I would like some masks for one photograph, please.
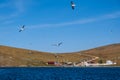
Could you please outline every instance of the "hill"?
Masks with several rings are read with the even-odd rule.
[[[41,66],[46,64],[43,62],[46,62],[50,60],[55,60],[54,55],[55,57],[55,55],[51,53],[41,52],[30,50],[17,48],[5,46],[0,46],[0,66],[37,66],[41,65]]]
[[[120,66],[120,45],[119,43],[117,44],[113,44],[105,46],[98,47],[93,49],[86,50],[72,53],[68,53],[56,54],[46,52],[34,51],[35,50],[22,49],[13,47],[5,46],[0,45],[0,65],[1,67],[12,66],[18,66],[16,67],[23,66],[49,66],[45,63],[49,61],[67,62],[78,62],[89,59],[96,57],[98,57],[104,61],[109,60],[113,60],[111,61],[117,62],[117,65]]]
[[[73,56],[80,54],[86,56],[84,55],[88,56],[88,58],[84,58],[86,59],[95,57],[99,57],[99,59],[97,61],[101,59],[102,59],[104,63],[106,60],[111,60],[117,63],[117,66],[120,66],[120,43],[116,44],[113,44],[99,47],[91,49],[78,52],[72,53],[70,53],[72,57]]]

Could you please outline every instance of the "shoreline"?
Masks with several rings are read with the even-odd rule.
[[[67,66],[68,67],[61,66],[45,66],[33,67],[16,67],[12,66],[14,67],[0,67],[0,69],[4,69],[5,68],[6,69],[7,68],[11,69],[9,68],[120,68],[120,66],[85,66],[75,67]]]

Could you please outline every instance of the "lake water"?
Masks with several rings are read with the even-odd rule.
[[[32,67],[29,67],[25,68],[0,68],[0,80],[120,80],[120,67],[34,67],[30,68]]]

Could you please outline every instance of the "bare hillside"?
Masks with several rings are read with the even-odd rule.
[[[50,60],[55,60],[55,55],[51,53],[41,52],[24,49],[21,49],[12,47],[4,46],[0,46],[0,65],[3,66],[37,66],[41,65],[41,66],[46,64],[43,62],[46,62]]]
[[[113,44],[99,47],[92,49],[78,52],[74,53],[71,53],[75,55],[76,53],[76,55],[79,54],[85,55],[94,56],[98,57],[104,61],[109,60],[113,60],[111,61],[117,62],[117,65],[120,65],[120,44],[119,43],[117,44]]]
[[[93,58],[94,57],[98,57],[104,61],[109,60],[113,60],[111,61],[117,62],[117,65],[120,66],[120,44],[113,44],[111,45],[103,46],[88,50],[78,52],[70,53],[55,54],[51,53],[37,51],[24,49],[17,48],[6,46],[2,46],[1,44],[0,49],[0,65],[1,67],[8,66],[47,66],[46,63],[46,62],[51,61],[68,62],[79,62],[84,60]]]

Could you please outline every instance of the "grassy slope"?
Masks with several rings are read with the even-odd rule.
[[[57,61],[62,62],[66,61],[75,62],[79,62],[83,60],[93,58],[91,57],[97,56],[104,60],[112,60],[117,62],[120,67],[120,44],[111,44],[113,45],[109,45],[96,48],[88,50],[72,53],[67,54],[69,53],[59,54],[57,55],[58,57],[56,60],[56,55],[54,54],[45,52],[31,51],[33,50],[21,49],[12,47],[4,46],[0,46],[0,66],[46,66],[45,62],[50,61]]]
[[[43,61],[46,62],[50,60],[55,60],[55,56],[54,58],[55,55],[51,53],[42,52],[34,51],[23,49],[16,48],[4,46],[0,46],[0,65],[5,66],[26,66],[24,65],[30,66],[45,65],[43,62]]]

